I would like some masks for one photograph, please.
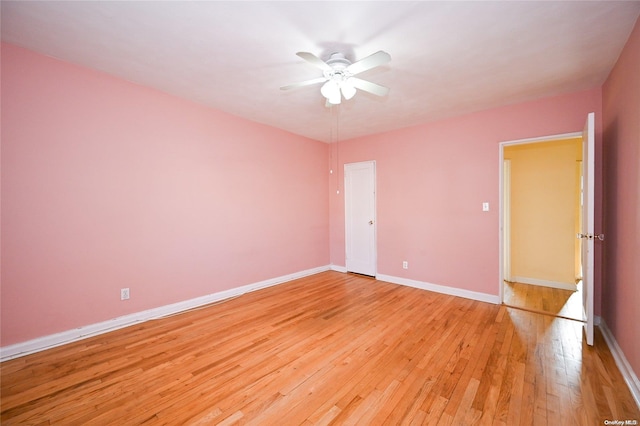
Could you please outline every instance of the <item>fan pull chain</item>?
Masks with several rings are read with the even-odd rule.
[[[336,170],[336,193],[340,195],[340,181],[339,176],[340,178],[339,148],[339,110],[337,110],[336,115]],[[336,110],[340,106],[335,106]]]
[[[330,123],[330,140],[329,138],[330,151],[329,166],[330,170],[329,173],[333,175],[333,145],[332,147],[333,141],[333,111],[334,110],[330,109],[330,115],[329,119]]]

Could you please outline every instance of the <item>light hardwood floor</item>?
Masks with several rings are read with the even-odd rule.
[[[577,320],[582,320],[582,295],[580,291],[573,291],[534,285],[525,284],[514,282],[505,282],[504,289],[504,304],[509,306],[557,316]]]
[[[1,424],[204,424],[301,425],[352,424],[481,424],[514,425],[522,424],[603,425],[605,420],[640,419],[640,414],[599,331],[593,348],[583,344],[579,322],[405,287],[349,274],[326,272],[259,291],[198,310],[142,324],[2,363],[1,367]]]

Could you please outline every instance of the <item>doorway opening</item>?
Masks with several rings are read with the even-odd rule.
[[[571,133],[560,135],[501,143],[501,241],[502,245],[501,262],[501,301],[507,306],[579,321],[583,320],[581,265],[581,242],[575,235],[581,231],[582,213],[582,133]]]

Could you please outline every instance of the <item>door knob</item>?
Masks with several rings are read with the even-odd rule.
[[[373,225],[374,221],[372,220],[370,220],[369,223],[371,225]]]
[[[586,234],[578,233],[577,236],[578,239],[583,239],[592,240],[597,239],[601,241],[603,241],[605,238],[604,234],[592,235],[594,234]]]

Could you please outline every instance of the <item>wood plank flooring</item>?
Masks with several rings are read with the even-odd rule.
[[[536,312],[577,320],[582,320],[582,294],[579,286],[577,291],[573,291],[542,286],[518,283],[516,282],[505,282],[504,287],[504,304],[513,307],[530,310]]]
[[[136,425],[140,424],[295,425],[363,424],[512,425],[524,424],[602,425],[605,420],[640,420],[640,414],[599,331],[593,348],[582,343],[581,323],[396,285],[348,274],[325,272],[186,313],[133,326],[0,364],[1,424],[49,424]]]

